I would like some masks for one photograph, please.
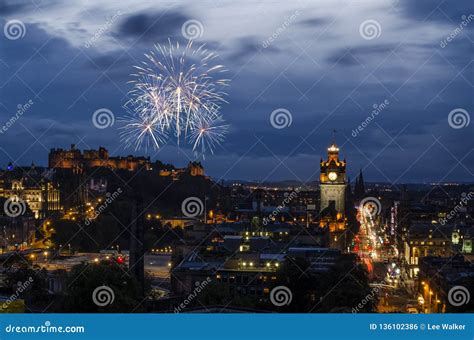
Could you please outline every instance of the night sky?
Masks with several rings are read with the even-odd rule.
[[[231,127],[226,140],[214,155],[207,155],[203,163],[207,173],[215,178],[257,180],[316,180],[319,172],[319,160],[332,140],[333,130],[342,155],[347,159],[349,176],[353,177],[362,168],[367,180],[394,183],[440,181],[472,181],[474,170],[473,134],[474,122],[467,124],[473,114],[474,54],[474,2],[470,0],[442,1],[438,0],[302,1],[180,1],[139,1],[95,0],[62,1],[58,0],[0,1],[0,126],[6,124],[15,113],[19,104],[34,103],[13,125],[0,133],[0,167],[5,168],[9,160],[18,165],[47,164],[48,150],[53,147],[68,148],[73,142],[80,148],[90,149],[105,145],[112,155],[145,154],[145,150],[136,151],[124,149],[119,140],[118,129],[134,66],[140,63],[156,43],[164,43],[170,38],[174,41],[186,42],[182,32],[183,23],[196,19],[203,27],[195,41],[217,52],[232,81],[227,90],[229,103],[223,106],[222,114]],[[157,151],[147,151],[152,158],[182,166],[195,156],[187,149],[169,144]],[[105,107],[115,113],[115,125],[105,129],[96,129],[91,121],[93,112]],[[291,126],[275,129],[270,122],[271,113],[280,107],[291,113]],[[12,19],[24,23],[24,30],[14,39],[9,38],[5,28]],[[357,133],[353,131],[383,103],[387,103],[367,126]],[[464,119],[460,127],[447,119],[450,112],[457,109]]]

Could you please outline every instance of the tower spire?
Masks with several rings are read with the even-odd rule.
[[[328,155],[338,155],[339,149],[335,141],[335,135],[337,131],[334,128],[332,134],[333,135],[332,142],[328,148]]]

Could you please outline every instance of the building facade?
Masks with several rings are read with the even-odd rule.
[[[123,170],[134,171],[142,167],[148,170],[151,169],[150,157],[136,157],[131,155],[124,157],[110,157],[107,149],[101,147],[97,150],[85,150],[82,152],[72,144],[70,150],[58,149],[51,149],[48,160],[49,164],[49,168],[76,169],[84,169],[96,167],[107,167],[116,170],[120,169]]]
[[[37,219],[45,216],[49,212],[61,210],[60,193],[59,186],[45,175],[46,171],[43,173],[33,165],[29,169],[25,168],[17,168],[9,170],[2,174],[0,181],[0,197],[7,199],[11,199],[15,201],[21,201],[26,203]]]
[[[170,177],[174,180],[179,180],[180,176],[184,174],[187,174],[191,176],[205,176],[204,172],[204,168],[200,162],[189,162],[186,168],[170,169],[166,169],[160,170],[159,175],[162,177]]]

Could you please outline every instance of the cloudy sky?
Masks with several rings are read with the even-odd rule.
[[[136,151],[124,149],[119,140],[118,129],[134,66],[140,63],[156,43],[164,43],[168,40],[186,42],[183,25],[195,24],[195,41],[217,52],[232,81],[227,89],[229,103],[222,106],[222,114],[231,127],[224,144],[203,161],[207,173],[218,179],[276,180],[289,179],[308,181],[317,179],[319,160],[332,139],[333,130],[352,177],[362,168],[368,180],[394,183],[457,180],[472,181],[474,170],[473,134],[474,122],[468,124],[473,113],[474,56],[474,3],[470,0],[445,1],[435,0],[220,1],[141,1],[91,0],[64,1],[56,0],[0,0],[0,126],[0,167],[11,161],[18,165],[34,163],[46,165],[48,150],[53,147],[68,147],[72,142],[83,148],[107,147],[113,155],[145,154],[145,150]],[[195,157],[188,148],[166,145],[158,151],[147,151],[152,158],[182,166]],[[101,108],[110,109],[116,118],[115,125],[98,130],[92,123],[92,113]],[[18,106],[31,102],[23,114],[16,114]],[[272,113],[274,118],[283,112],[287,120],[272,121]],[[15,114],[19,117],[13,124],[8,123]]]

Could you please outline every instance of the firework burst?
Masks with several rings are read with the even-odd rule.
[[[195,152],[199,149],[204,152],[211,152],[222,141],[227,130],[227,126],[222,124],[222,120],[217,114],[225,100],[227,94],[221,90],[228,85],[229,80],[220,77],[225,70],[223,66],[217,63],[218,55],[205,49],[204,45],[194,49],[191,42],[182,47],[178,43],[174,44],[170,41],[168,45],[155,45],[154,50],[145,55],[146,59],[140,66],[136,66],[136,73],[132,75],[134,79],[131,82],[134,88],[130,92],[132,99],[125,105],[133,108],[132,116],[123,128],[127,133],[120,134],[126,145],[133,145],[138,149],[146,140],[132,139],[139,136],[147,136],[156,137],[156,142],[152,139],[154,147],[159,147],[166,135],[173,135],[177,140],[178,146],[181,139],[186,140],[192,145]]]

